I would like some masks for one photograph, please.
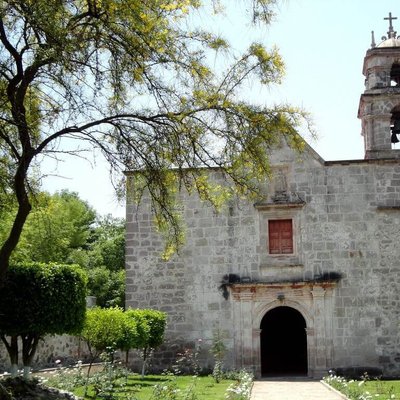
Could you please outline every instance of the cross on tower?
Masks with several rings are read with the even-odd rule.
[[[389,38],[394,37],[395,37],[396,33],[393,28],[392,21],[397,19],[397,17],[392,17],[392,13],[390,11],[389,13],[389,17],[385,17],[384,20],[389,20],[389,27],[388,36]]]

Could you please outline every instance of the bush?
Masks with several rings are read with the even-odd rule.
[[[145,309],[128,309],[126,312],[127,316],[132,319],[137,321],[137,325],[139,330],[139,338],[136,349],[137,348],[142,350],[142,358],[143,362],[142,367],[142,376],[144,376],[146,366],[146,362],[150,355],[153,349],[161,345],[164,339],[164,335],[166,324],[166,314],[157,310]]]
[[[75,334],[80,333],[84,323],[86,307],[86,286],[87,278],[84,272],[76,265],[45,264],[39,263],[22,263],[10,267],[7,273],[4,286],[0,292],[0,336],[7,349],[11,360],[13,375],[18,367],[18,336],[22,341],[23,364],[27,374],[40,339],[49,334]]]
[[[123,310],[117,307],[104,309],[102,308],[96,307],[87,310],[86,317],[83,330],[81,334],[82,339],[86,342],[93,361],[99,354],[109,348],[117,349],[123,340],[125,332],[125,316]]]

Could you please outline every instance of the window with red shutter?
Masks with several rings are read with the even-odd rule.
[[[269,254],[293,254],[293,238],[292,219],[286,219],[284,220],[268,220],[269,246]]]

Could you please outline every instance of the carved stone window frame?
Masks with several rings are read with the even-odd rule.
[[[304,207],[305,203],[289,203],[281,204],[259,203],[254,206],[259,212],[259,243],[258,245],[260,257],[261,268],[279,266],[283,266],[298,265],[302,262],[300,253],[301,245],[301,235],[300,210]],[[279,220],[292,219],[293,249],[293,253],[289,254],[270,254],[268,246],[269,242],[268,231],[268,221],[271,220]]]

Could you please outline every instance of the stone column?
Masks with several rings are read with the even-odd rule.
[[[253,361],[252,359],[253,370],[254,376],[258,378],[261,377],[261,353],[260,355],[261,348],[260,350],[261,342],[261,329],[256,329],[255,327],[252,331],[253,354]]]
[[[308,376],[313,377],[315,373],[316,356],[315,352],[316,346],[315,347],[314,332],[314,328],[307,327],[306,329],[305,327],[307,339],[307,358],[308,372]]]
[[[252,307],[253,293],[250,291],[246,292],[240,293],[241,314],[242,318],[241,319],[242,325],[240,328],[242,332],[242,367],[244,368],[253,369],[253,343],[252,320]]]
[[[240,291],[233,293],[233,303],[234,325],[234,340],[235,362],[236,369],[247,368],[252,368],[252,351],[253,347],[252,326],[252,308],[253,292],[249,289],[242,292]]]
[[[325,300],[325,310],[324,314],[325,318],[325,336],[326,358],[326,364],[329,370],[332,366],[333,358],[333,316],[334,312],[333,305],[333,289],[334,288],[330,287],[326,289]]]
[[[243,365],[242,354],[242,337],[241,322],[242,318],[241,314],[241,310],[240,293],[233,293],[232,298],[233,296],[233,320],[234,336],[233,334],[234,340],[234,353],[235,367],[237,370],[241,369]]]
[[[327,369],[326,350],[326,340],[325,317],[325,306],[324,302],[325,298],[325,289],[319,286],[314,286],[311,292],[313,297],[314,318],[314,322],[315,364],[315,368],[314,375],[324,375]]]

